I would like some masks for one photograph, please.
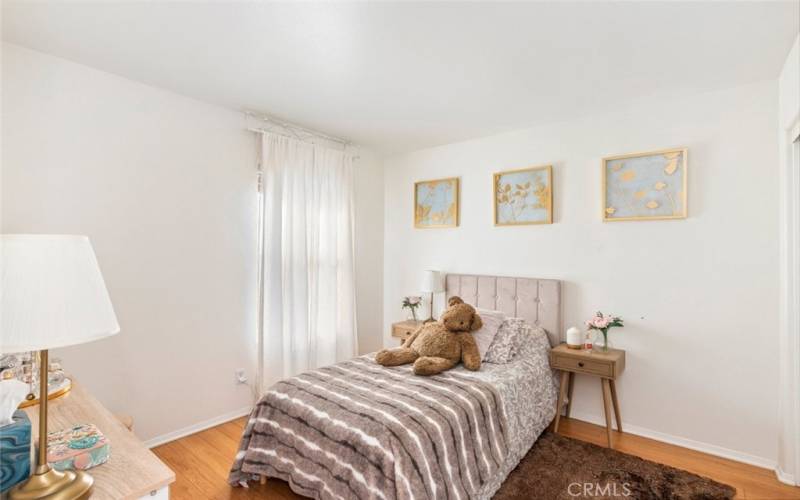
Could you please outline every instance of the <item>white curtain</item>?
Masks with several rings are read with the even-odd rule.
[[[263,316],[262,359],[263,365],[261,387],[265,389],[278,380],[306,370],[352,358],[357,352],[353,227],[353,159],[352,154],[265,132],[262,136],[261,158],[263,206]]]

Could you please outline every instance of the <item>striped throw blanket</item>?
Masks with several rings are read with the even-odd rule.
[[[490,384],[453,372],[427,377],[414,376],[408,366],[390,368],[377,365],[370,355],[305,373],[277,383],[263,397],[250,416],[229,480],[235,486],[260,474],[287,480],[299,494],[318,499],[403,499],[464,500],[474,498],[483,485],[500,469],[508,454],[507,425],[499,395]]]

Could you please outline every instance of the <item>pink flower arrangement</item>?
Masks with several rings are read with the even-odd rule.
[[[422,298],[418,296],[408,296],[403,299],[402,307],[410,309],[412,316],[415,321],[417,320],[416,313],[416,308],[420,306],[422,301]]]
[[[598,330],[602,332],[604,340],[604,350],[608,350],[608,341],[607,337],[609,329],[613,327],[624,327],[623,321],[621,318],[611,315],[604,315],[602,312],[598,311],[594,317],[584,323],[589,330]]]

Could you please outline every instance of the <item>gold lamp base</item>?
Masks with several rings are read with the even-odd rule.
[[[48,397],[43,397],[40,402],[39,415],[39,444],[37,456],[37,466],[34,473],[24,482],[13,487],[9,493],[9,500],[31,500],[35,499],[56,500],[81,500],[88,499],[92,493],[94,481],[90,475],[82,471],[58,471],[51,468],[47,462],[47,437]],[[48,394],[48,351],[43,349],[40,353],[40,394]]]
[[[81,500],[88,499],[92,493],[94,480],[91,476],[83,471],[67,471],[61,472],[44,465],[45,470],[41,471],[41,465],[27,481],[16,486],[10,491],[9,500],[31,500],[36,499],[59,500]]]

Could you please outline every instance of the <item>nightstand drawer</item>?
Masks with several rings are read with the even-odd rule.
[[[604,377],[613,377],[613,367],[611,363],[600,361],[581,359],[573,357],[555,354],[551,356],[551,362],[552,368],[561,369],[576,372],[597,375]]]
[[[409,320],[407,321],[397,322],[392,325],[392,331],[391,333],[392,337],[396,338],[402,343],[421,326],[424,324],[420,321],[413,321]]]
[[[417,327],[410,328],[410,327],[402,325],[393,325],[393,336],[404,339],[411,335],[415,331]]]

